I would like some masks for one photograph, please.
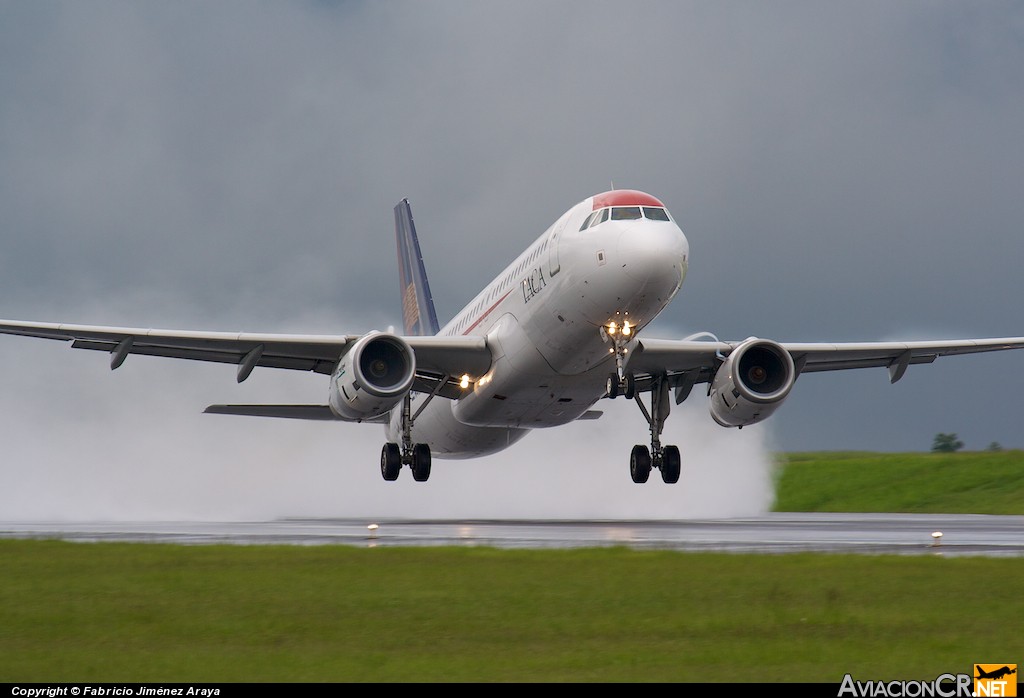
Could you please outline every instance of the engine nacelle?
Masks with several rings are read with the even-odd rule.
[[[329,400],[330,409],[340,417],[353,420],[370,419],[384,414],[400,402],[412,387],[415,374],[415,356],[411,347],[401,337],[377,332],[372,332],[360,338],[342,358],[332,377]]]
[[[774,412],[788,395],[796,379],[796,371],[792,357],[780,344],[771,341],[752,338],[742,343],[731,353],[715,375],[710,389],[710,413],[718,424],[728,427],[742,427],[762,421]]]

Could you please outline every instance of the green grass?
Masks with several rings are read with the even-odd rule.
[[[974,662],[1018,662],[1021,643],[1013,619],[1024,617],[1024,558],[1005,559],[798,554],[767,556],[607,549],[530,551],[481,548],[359,548],[343,546],[189,546],[0,540],[0,682],[692,682],[839,682],[847,671],[857,679],[932,679],[942,673],[968,672]],[[998,453],[916,454],[841,453],[793,454],[779,459],[777,511],[868,511],[1024,514],[1024,451]]]
[[[846,671],[860,679],[933,678],[942,672],[968,672],[973,662],[1016,661],[1020,634],[1011,619],[1024,617],[1024,559],[810,555],[759,556],[608,549],[532,551],[468,548],[366,549],[343,546],[180,546],[153,544],[96,544],[0,540],[0,681],[247,682],[515,681],[520,682],[805,681],[838,683]]]
[[[810,453],[781,456],[777,481],[775,510],[780,511],[1024,514],[1024,450],[1011,450],[1000,452],[920,453]]]

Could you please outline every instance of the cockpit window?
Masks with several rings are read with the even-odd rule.
[[[594,219],[598,216],[599,212],[594,211],[585,220],[581,226],[579,230],[582,231],[588,228],[591,224]]]
[[[611,220],[633,220],[640,219],[642,216],[640,207],[614,207],[611,212]]]
[[[602,209],[589,215],[580,227],[582,231],[602,223],[607,220],[639,220],[645,217],[651,220],[670,220],[668,211],[648,206],[642,208],[638,206],[616,206],[609,209]]]
[[[650,220],[667,222],[671,220],[666,209],[658,207],[648,207],[618,207],[606,208],[593,212],[588,216],[580,227],[580,231],[593,227],[608,220],[637,220],[644,217]]]
[[[664,208],[644,207],[643,212],[645,217],[651,220],[664,221],[670,221],[667,211]]]

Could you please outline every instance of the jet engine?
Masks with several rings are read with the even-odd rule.
[[[415,374],[415,356],[413,350],[402,338],[388,334],[373,332],[358,339],[341,359],[332,377],[329,401],[331,410],[340,417],[352,420],[370,419],[384,414],[400,402],[412,387]]]
[[[796,379],[796,371],[792,357],[780,344],[771,341],[752,338],[740,344],[727,358],[717,371],[710,388],[710,413],[718,424],[728,427],[742,427],[762,421],[774,412],[788,395]]]

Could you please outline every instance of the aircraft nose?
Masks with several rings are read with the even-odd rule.
[[[688,243],[680,228],[673,222],[639,221],[624,228],[619,235],[616,258],[623,271],[635,280],[657,289],[660,296],[664,294],[670,297],[679,289],[686,272],[688,261]]]

